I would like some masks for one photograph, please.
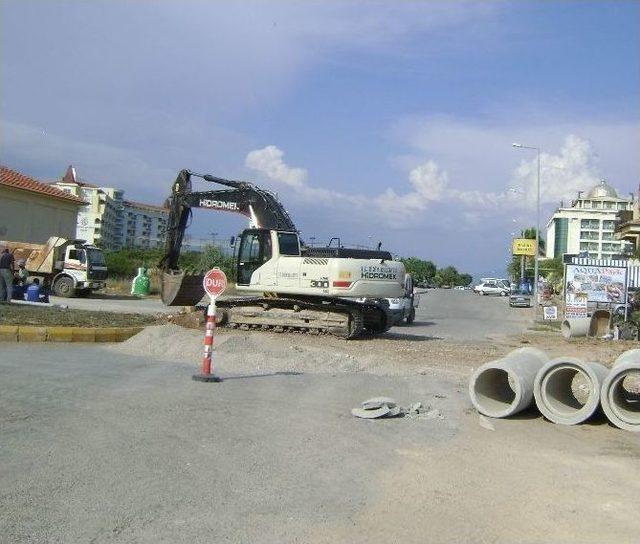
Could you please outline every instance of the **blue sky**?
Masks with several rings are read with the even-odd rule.
[[[59,2],[1,1],[0,100],[2,163],[43,179],[60,177],[70,162],[87,181],[124,188],[131,199],[162,203],[177,171],[183,167],[251,181],[277,191],[307,239],[313,234],[319,242],[339,235],[344,241],[363,245],[374,239],[398,254],[419,256],[475,273],[504,270],[511,232],[533,223],[535,182],[532,153],[511,149],[513,140],[543,147],[543,215],[545,221],[556,205],[605,178],[623,194],[636,190],[640,179],[640,2],[556,2]],[[195,237],[214,231],[225,237],[245,227],[242,219],[218,213],[199,213],[191,231]]]

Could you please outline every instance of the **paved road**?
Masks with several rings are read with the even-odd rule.
[[[65,305],[73,309],[111,312],[122,313],[142,313],[146,314],[167,313],[175,312],[176,308],[168,307],[164,306],[158,297],[153,297],[141,298],[123,295],[107,295],[95,294],[88,298],[74,298],[50,297],[51,303]]]
[[[637,542],[640,526],[636,500],[640,494],[640,445],[636,437],[603,424],[560,429],[532,413],[516,419],[479,424],[478,416],[469,409],[463,382],[424,376],[380,377],[359,373],[328,375],[276,375],[265,368],[260,376],[229,376],[221,385],[192,382],[192,366],[121,355],[95,346],[0,344],[0,542],[7,543],[272,543],[401,543]],[[365,421],[352,418],[349,409],[367,397],[381,394],[395,396],[403,406],[418,400],[440,411],[442,418]]]
[[[414,335],[464,341],[482,341],[493,335],[513,334],[523,331],[531,322],[531,309],[509,308],[507,300],[501,297],[480,297],[469,291],[434,289],[421,294],[421,302],[413,325],[394,328],[392,332],[403,335]],[[158,298],[152,297],[141,299],[133,297],[107,295],[89,299],[79,298],[66,299],[53,297],[51,302],[65,304],[72,308],[123,313],[145,313],[176,312],[176,307],[165,307]]]
[[[531,309],[510,308],[506,297],[488,296],[479,296],[471,291],[433,289],[422,293],[420,303],[416,313],[416,320],[413,325],[393,328],[393,333],[420,335],[460,341],[482,341],[496,335],[513,334],[521,332],[532,323],[532,313]]]

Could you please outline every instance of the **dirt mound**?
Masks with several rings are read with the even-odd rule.
[[[295,372],[318,373],[353,372],[367,371],[367,367],[374,369],[377,365],[358,360],[353,355],[337,350],[301,344],[298,336],[272,336],[264,334],[233,332],[216,334],[213,351],[214,365],[218,371],[228,373]],[[151,357],[158,360],[185,363],[197,367],[201,362],[203,350],[203,332],[185,328],[172,324],[147,327],[140,333],[120,344],[107,348],[125,354]]]
[[[185,362],[193,362],[201,360],[203,349],[203,332],[184,328],[171,324],[156,326],[149,326],[136,335],[121,343],[112,345],[108,349],[129,355],[148,356],[161,360]]]

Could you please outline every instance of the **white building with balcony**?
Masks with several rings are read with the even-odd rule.
[[[69,166],[62,180],[50,184],[65,192],[83,199],[88,204],[79,210],[75,237],[97,245],[106,249],[118,249],[123,247],[150,248],[158,247],[164,244],[164,238],[168,217],[168,209],[162,207],[124,200],[124,191],[110,187],[101,187],[79,180],[74,167]]]
[[[616,224],[616,215],[620,211],[633,209],[633,195],[622,199],[612,187],[603,180],[594,187],[584,197],[582,192],[578,192],[578,198],[572,202],[570,207],[560,206],[553,215],[547,224],[546,249],[546,258],[561,258],[565,254],[581,254],[586,257],[597,259],[609,259],[621,254],[625,253],[627,242],[614,239],[614,232]]]
[[[130,201],[124,201],[123,211],[124,223],[125,228],[123,242],[123,247],[155,248],[164,246],[164,244],[169,212],[167,208]]]

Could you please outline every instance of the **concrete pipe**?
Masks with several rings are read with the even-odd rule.
[[[542,367],[535,378],[534,395],[537,407],[546,418],[557,424],[572,425],[583,422],[593,415],[599,406],[601,386],[609,371],[605,366],[598,363],[585,362],[579,359],[571,357],[559,357],[548,362]]]
[[[602,337],[608,334],[610,330],[611,312],[607,310],[597,310],[592,314],[589,329],[589,336],[596,337]]]
[[[548,360],[548,356],[543,351],[533,348],[525,347],[513,351],[503,358],[483,364],[471,375],[469,386],[469,392],[471,400],[474,406],[480,413],[490,417],[501,418],[516,414],[529,406],[533,399],[534,380],[537,373]]]
[[[640,349],[633,349],[623,353],[616,360],[609,374],[604,380],[601,391],[601,401],[604,412],[612,423],[619,428],[635,432],[640,432]]]
[[[564,338],[568,339],[576,337],[582,337],[587,336],[590,326],[591,318],[566,318],[561,325],[561,331]]]

